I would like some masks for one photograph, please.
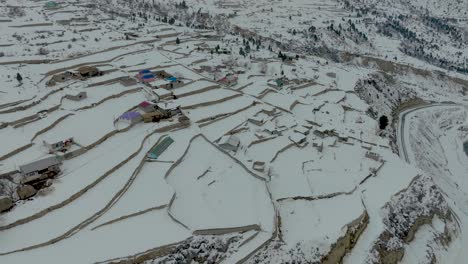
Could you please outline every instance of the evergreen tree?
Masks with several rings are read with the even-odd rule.
[[[22,77],[19,72],[18,74],[17,72],[16,79],[19,80],[17,81],[21,83],[23,78]]]
[[[180,44],[180,40],[177,36],[176,40],[176,44]]]
[[[239,51],[239,53],[240,55],[245,57],[246,54],[245,53],[242,47],[241,47]]]

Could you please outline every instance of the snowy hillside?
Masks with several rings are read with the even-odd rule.
[[[54,1],[0,0],[0,180],[0,263],[332,263],[464,263],[468,238],[468,134],[467,1],[412,1],[200,0],[171,1],[159,0],[58,0]]]

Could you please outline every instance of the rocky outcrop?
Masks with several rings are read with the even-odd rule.
[[[6,196],[0,196],[0,212],[2,212],[8,210],[13,207],[13,202],[11,198]]]
[[[25,186],[18,187],[17,190],[18,197],[22,200],[28,199],[29,198],[33,196],[37,193],[36,189],[33,186],[29,185],[23,185]]]
[[[347,230],[346,234],[338,239],[336,243],[332,245],[331,249],[328,254],[323,257],[321,261],[322,264],[332,264],[341,263],[345,255],[353,249],[359,238],[366,228],[369,221],[369,216],[365,210],[361,215],[361,216],[354,220],[354,221],[347,225]]]
[[[375,263],[394,264],[399,263],[404,256],[405,252],[405,246],[414,240],[415,235],[422,226],[431,224],[433,219],[437,216],[445,225],[444,231],[437,235],[442,239],[433,242],[440,244],[442,248],[448,246],[453,239],[459,232],[459,228],[454,216],[449,206],[445,200],[441,192],[432,181],[432,179],[426,176],[417,176],[410,184],[408,188],[395,195],[383,208],[385,215],[383,222],[386,228],[379,236],[371,251],[369,263]]]

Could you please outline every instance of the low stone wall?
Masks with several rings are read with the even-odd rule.
[[[226,101],[231,100],[238,97],[243,96],[242,94],[234,94],[236,95],[229,96],[218,100],[201,103],[187,106],[180,107],[184,110],[187,109],[195,109],[195,108],[208,106],[225,102]]]
[[[73,110],[76,111],[84,110],[89,109],[95,107],[109,100],[119,98],[122,96],[138,92],[142,90],[142,88],[138,87],[140,88],[137,88],[126,90],[117,94],[114,94],[110,96],[106,97],[95,103],[94,103],[91,105],[86,106],[75,109]]]
[[[195,123],[203,123],[198,125],[200,126],[198,127],[203,127],[219,121],[230,117],[236,114],[246,110],[254,106],[255,104],[253,103],[245,107],[232,112],[228,113],[221,114],[206,118],[199,120]],[[209,122],[204,122],[207,121]]]
[[[42,101],[46,99],[51,95],[63,90],[65,88],[59,88],[61,89],[54,90],[48,93],[42,97],[40,99],[29,104],[24,106],[20,106],[5,110],[1,111],[0,110],[0,114],[11,113],[19,111],[23,111],[34,106],[38,104]],[[32,100],[32,98],[28,100],[23,100],[26,101]]]
[[[280,154],[290,148],[296,145],[295,143],[291,143],[287,145],[278,151],[277,151],[275,155],[270,161],[270,163],[274,162],[279,155]]]
[[[35,133],[36,134],[32,137],[31,142],[35,140],[38,136],[48,131],[54,127],[62,121],[69,117],[70,116],[75,115],[72,113],[70,113],[66,115],[59,118],[50,125],[42,129]]]
[[[142,263],[145,261],[159,258],[168,255],[176,249],[178,245],[185,243],[188,239],[183,241],[166,245],[148,250],[129,256],[111,259],[93,263],[96,264],[135,264]]]
[[[253,225],[242,226],[238,227],[224,228],[206,229],[193,231],[193,235],[222,235],[230,233],[245,232],[253,230],[258,231],[262,230],[260,226],[256,224],[251,224]]]
[[[344,236],[340,237],[331,247],[330,251],[321,259],[321,263],[326,264],[331,264],[342,263],[344,257],[348,253],[353,249],[357,242],[360,236],[366,228],[369,222],[369,216],[365,210],[358,218],[354,220],[346,226],[347,230]]]
[[[204,92],[218,88],[220,88],[220,86],[218,85],[213,85],[200,89],[194,91],[178,94],[179,93],[175,93],[178,98],[180,98],[193,95],[196,94],[202,93]]]
[[[29,148],[33,145],[33,143],[29,143],[10,152],[2,156],[0,156],[0,161],[2,161],[15,155]]]

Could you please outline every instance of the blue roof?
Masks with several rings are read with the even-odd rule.
[[[121,115],[120,118],[123,119],[131,120],[135,118],[137,118],[142,115],[138,112],[133,111],[131,112],[127,112]]]
[[[177,81],[177,78],[175,77],[169,77],[165,80],[167,80],[172,82]]]
[[[154,78],[156,77],[154,75],[150,73],[151,74],[146,74],[142,76],[143,79],[147,79]]]
[[[151,71],[147,69],[139,71],[139,74],[144,74],[151,73]]]

